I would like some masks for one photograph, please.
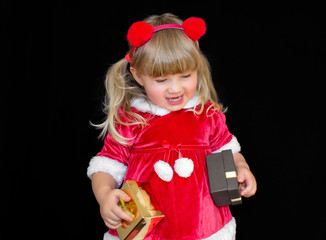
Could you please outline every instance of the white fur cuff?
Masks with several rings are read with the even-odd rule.
[[[225,150],[231,149],[232,151],[232,153],[237,153],[241,151],[241,147],[236,137],[235,138],[234,134],[230,142],[226,144],[219,149],[213,152],[213,153],[217,153]]]
[[[92,175],[97,172],[102,172],[110,174],[115,180],[116,182],[116,186],[119,187],[122,183],[125,177],[127,170],[127,166],[126,166],[120,162],[117,161],[103,156],[94,156],[90,161],[89,166],[87,170],[87,176],[91,179],[92,179]]]

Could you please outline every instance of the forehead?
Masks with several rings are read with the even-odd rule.
[[[194,64],[194,62],[185,62],[178,61],[180,62],[164,63],[165,62],[157,63],[147,64],[139,71],[141,75],[145,75],[149,77],[155,78],[160,77],[164,77],[176,75],[180,75],[197,70],[197,64]]]
[[[191,74],[192,77],[197,76],[197,71],[195,70],[189,70],[179,73],[171,73],[157,76],[145,75],[141,75],[143,79],[153,80],[158,79],[167,79],[180,78],[185,75]]]

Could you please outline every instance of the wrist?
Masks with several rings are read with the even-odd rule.
[[[245,168],[249,170],[250,170],[249,166],[246,161],[242,154],[240,153],[236,153],[234,154],[233,155],[234,161],[236,170],[238,171],[238,169]]]
[[[104,205],[103,204],[106,200],[111,191],[115,190],[109,187],[103,187],[103,188],[99,190],[97,194],[95,196],[97,201],[100,206]]]
[[[240,163],[239,164],[235,166],[237,172],[238,172],[243,169],[246,169],[250,171],[250,169],[248,165],[249,164]]]
[[[109,193],[115,189],[115,187],[116,183],[114,179],[111,175],[104,173],[99,173],[101,172],[94,174],[92,178],[92,186],[94,194],[98,203],[101,205],[105,199],[106,199]]]

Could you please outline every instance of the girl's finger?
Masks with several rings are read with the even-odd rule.
[[[242,184],[245,180],[246,179],[242,176],[239,176],[238,174],[237,180],[238,178],[238,182]]]
[[[250,181],[246,181],[243,185],[245,185],[243,189],[241,186],[241,196],[248,197],[250,197],[255,194],[256,190],[256,185],[255,183]]]
[[[117,196],[122,198],[125,202],[127,202],[131,200],[130,198],[124,191],[120,190],[117,194]]]
[[[121,226],[123,225],[120,223],[116,225],[109,223],[108,221],[104,221],[106,226],[111,229],[116,229],[120,227]]]
[[[107,222],[111,225],[115,226],[121,223],[121,219],[115,220],[108,218],[106,218],[105,222]]]
[[[131,222],[133,219],[133,218],[129,216],[118,206],[117,206],[113,208],[112,211],[118,218]]]

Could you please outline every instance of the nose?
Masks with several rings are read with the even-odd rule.
[[[170,84],[168,90],[169,93],[173,94],[181,92],[182,88],[182,84],[180,80],[176,78],[174,80],[173,78],[171,82],[170,80]]]

